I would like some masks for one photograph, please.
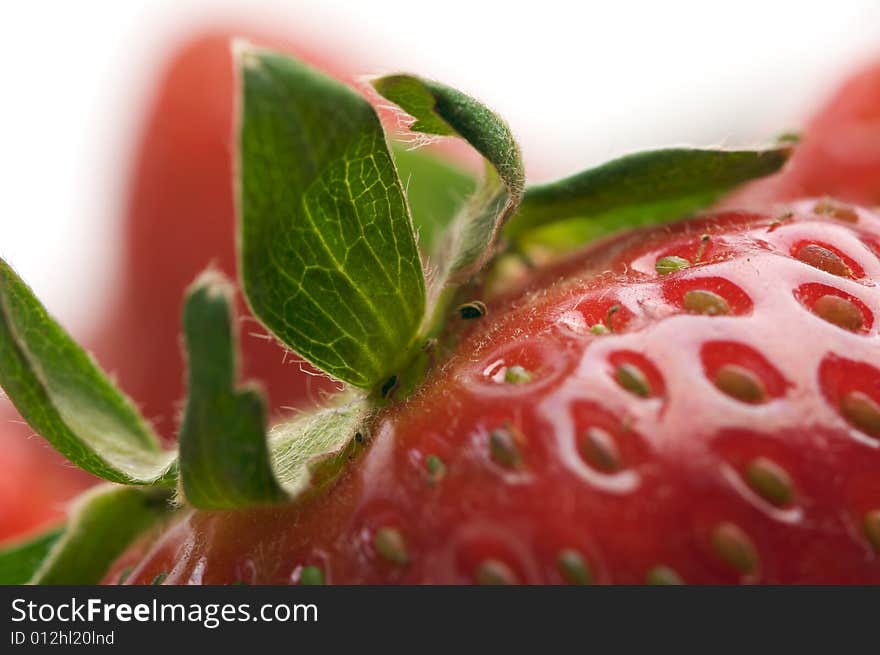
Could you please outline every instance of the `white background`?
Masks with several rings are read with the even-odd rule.
[[[148,96],[149,80],[172,41],[207,23],[240,19],[293,35],[327,53],[349,58],[353,68],[370,73],[403,68],[439,79],[478,96],[506,117],[521,141],[533,180],[563,174],[632,149],[681,143],[745,145],[798,125],[844,73],[869,56],[880,56],[880,0],[838,0],[834,3],[753,1],[563,2],[552,0],[516,2],[361,0],[144,1],[140,0],[29,2],[0,2],[0,59],[2,63],[0,124],[0,253],[25,277],[63,322],[81,336],[100,312],[118,265],[116,249],[130,148]]]

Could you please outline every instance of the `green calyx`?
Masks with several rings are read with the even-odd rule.
[[[252,311],[277,338],[322,370],[358,388],[371,389],[387,380],[413,346],[425,311],[425,280],[404,192],[378,118],[373,108],[350,88],[290,58],[240,44],[235,48],[241,91],[237,145],[239,252],[242,286]]]
[[[631,155],[553,183],[527,186],[520,150],[506,122],[479,101],[442,84],[403,73],[373,80],[375,90],[413,118],[410,130],[434,137],[462,139],[484,159],[480,180],[424,152],[392,146],[372,105],[353,89],[281,53],[237,42],[233,47],[239,80],[235,178],[240,290],[256,318],[283,344],[346,387],[323,407],[272,424],[259,386],[239,381],[236,324],[233,309],[236,286],[212,271],[201,276],[185,294],[183,328],[188,365],[187,397],[177,450],[164,449],[137,407],[52,318],[10,266],[0,259],[0,386],[33,429],[78,466],[111,483],[85,495],[64,526],[0,552],[0,582],[37,581],[79,583],[98,581],[114,558],[143,533],[165,522],[181,505],[205,509],[226,509],[279,502],[302,502],[330,487],[347,464],[368,444],[374,418],[384,405],[403,401],[420,383],[434,360],[448,351],[458,330],[488,314],[481,283],[503,256],[512,252],[528,261],[530,248],[563,252],[614,230],[678,219],[697,211],[739,183],[777,171],[791,151],[788,144],[755,151],[673,149]],[[527,385],[532,374],[521,367],[510,367],[505,382]],[[442,479],[446,466],[436,457],[425,462],[432,482]],[[501,442],[492,445],[504,465],[519,465]],[[377,547],[386,554],[400,552],[384,532]],[[593,326],[596,333],[611,331],[610,324]]]
[[[18,411],[34,430],[50,442],[52,446],[81,468],[97,476],[117,483],[152,485],[173,485],[174,454],[161,450],[158,438],[130,399],[122,393],[92,359],[48,313],[31,291],[6,262],[0,259],[0,384]]]
[[[464,281],[481,271],[497,253],[499,230],[515,213],[521,201],[525,182],[525,174],[519,147],[506,123],[496,114],[476,100],[450,87],[412,75],[398,74],[375,79],[372,84],[379,93],[416,119],[409,128],[413,131],[436,136],[452,136],[462,138],[484,158],[485,176],[471,198],[450,223],[434,257],[440,270],[434,282],[437,293],[447,285]]]
[[[158,528],[170,518],[173,511],[171,504],[171,492],[160,487],[126,486],[104,484],[92,488],[77,499],[65,523],[20,543],[13,544],[0,552],[0,584],[96,584],[100,582],[112,562],[135,540],[147,531]]]
[[[682,148],[664,149],[630,154],[560,180],[526,187],[519,210],[503,228],[503,236],[527,253],[534,247],[563,252],[616,231],[657,224],[687,218],[707,206],[739,184],[774,173],[786,162],[792,151],[790,144],[777,144],[764,149],[738,150]]]

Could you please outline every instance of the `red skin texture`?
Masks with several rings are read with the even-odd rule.
[[[578,549],[598,583],[643,583],[652,566],[667,565],[689,583],[880,583],[880,555],[862,527],[866,513],[880,509],[880,433],[871,435],[849,423],[839,406],[842,395],[857,390],[880,404],[880,336],[873,313],[880,308],[880,259],[871,246],[880,234],[880,215],[859,209],[857,225],[813,213],[813,200],[778,208],[795,214],[782,224],[771,214],[728,213],[614,238],[532,279],[527,287],[490,302],[488,316],[467,326],[458,347],[413,396],[386,409],[374,425],[370,447],[329,493],[300,507],[185,513],[158,540],[142,542],[117,562],[105,580],[115,583],[124,567],[135,566],[128,583],[149,583],[158,573],[168,573],[167,584],[296,583],[303,565],[320,565],[331,583],[472,583],[480,564],[491,558],[503,563],[514,583],[563,583],[556,559],[563,549]],[[799,290],[815,283],[861,301],[865,329],[846,330],[818,317]],[[768,458],[787,473],[794,489],[791,500],[777,507],[748,486],[743,472],[756,457]],[[763,403],[749,404],[719,391],[710,378],[722,364],[739,364],[760,378],[766,391]],[[619,450],[620,470],[607,473],[580,454],[579,441],[590,427],[603,429]],[[854,264],[851,275],[833,275],[793,256],[804,242],[829,244]],[[710,288],[729,301],[731,312],[726,317],[687,313],[680,304],[685,291]],[[712,541],[719,528],[744,535],[756,555],[754,562],[738,571]],[[505,427],[519,440],[520,468],[503,467],[490,456],[489,433]],[[408,563],[398,565],[381,556],[373,544],[377,530],[397,528],[406,543]],[[615,366],[625,362],[639,366],[651,384],[651,397],[638,397],[614,381]],[[711,236],[697,266],[661,277],[653,268],[658,257],[673,254],[695,261],[703,233]],[[503,367],[519,364],[532,372],[532,382],[516,385],[503,382]],[[611,303],[625,308],[611,318],[615,333],[596,337],[586,327],[606,318]],[[430,454],[443,459],[446,476],[432,482],[424,462]]]
[[[854,75],[838,88],[820,112],[814,116],[801,135],[801,141],[783,172],[748,185],[724,202],[727,207],[761,207],[770,202],[813,196],[826,195],[857,204],[872,206],[880,204],[880,59]]]

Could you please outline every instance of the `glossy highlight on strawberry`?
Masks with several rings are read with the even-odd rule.
[[[104,580],[114,584],[123,568],[134,565],[128,583],[145,583],[165,571],[168,583],[298,583],[305,567],[319,567],[328,583],[574,584],[587,583],[880,583],[875,516],[880,508],[880,434],[876,430],[880,400],[880,341],[872,309],[880,308],[880,259],[868,244],[880,233],[880,215],[857,207],[854,225],[815,211],[814,199],[777,207],[769,214],[727,212],[606,240],[541,273],[519,289],[487,302],[487,315],[469,323],[454,352],[409,399],[382,411],[370,449],[327,495],[300,507],[186,513],[159,539],[144,541],[120,560]],[[851,330],[818,317],[798,295],[808,285],[821,285],[866,307],[862,330]],[[690,312],[681,302],[683,290],[712,290],[732,308],[726,313]],[[856,274],[844,277],[798,255],[807,243],[834,250]],[[587,328],[613,301],[628,318],[609,333],[596,335]],[[692,260],[706,234],[710,245],[697,263],[678,271],[657,273],[656,260],[673,255]],[[512,384],[501,372],[516,367],[529,372],[528,381]],[[643,383],[623,385],[617,371],[629,365]]]

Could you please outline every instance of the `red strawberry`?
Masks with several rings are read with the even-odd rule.
[[[412,397],[385,410],[376,424],[372,446],[329,493],[301,507],[187,513],[156,542],[140,544],[117,562],[105,581],[115,583],[124,567],[135,566],[127,581],[144,584],[167,572],[167,583],[296,583],[323,577],[331,583],[669,583],[880,583],[880,351],[876,312],[880,306],[880,216],[867,210],[809,200],[761,214],[730,212],[613,238],[535,277],[524,288],[488,303],[488,315],[470,324],[453,354]]]
[[[880,582],[880,376],[875,319],[880,264],[880,215],[824,197],[754,212],[726,211],[675,225],[627,232],[542,269],[522,265],[611,230],[669,220],[694,211],[732,185],[779,170],[789,150],[731,151],[671,149],[633,155],[546,185],[527,185],[518,147],[504,121],[477,100],[439,83],[400,73],[373,80],[375,91],[410,114],[416,134],[461,137],[484,158],[488,171],[467,204],[441,220],[409,199],[377,117],[364,98],[296,60],[240,42],[234,48],[242,92],[237,134],[238,248],[242,289],[254,314],[279,340],[348,386],[323,408],[267,430],[266,403],[257,387],[238,384],[231,286],[217,270],[201,274],[184,295],[183,329],[188,371],[179,449],[162,449],[138,412],[51,319],[10,267],[0,260],[0,383],[34,428],[81,467],[114,483],[82,497],[56,545],[57,532],[0,553],[18,580],[36,582],[106,582],[567,583]],[[86,553],[93,555],[88,567],[70,566]]]
[[[0,405],[0,471],[0,540],[31,531],[40,526],[46,525],[64,515],[66,502],[93,481],[91,477],[70,465],[62,456],[55,452],[26,424],[10,409]],[[32,483],[39,479],[39,484]]]
[[[876,61],[846,81],[835,93],[819,113],[815,115],[801,136],[800,145],[785,170],[778,174],[751,184],[729,199],[728,206],[732,207],[755,203],[759,205],[768,201],[790,200],[803,197],[827,194],[846,201],[872,206],[880,203],[880,61]]]

